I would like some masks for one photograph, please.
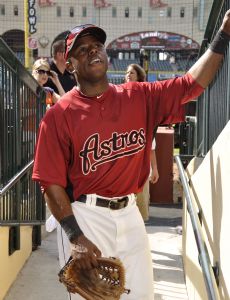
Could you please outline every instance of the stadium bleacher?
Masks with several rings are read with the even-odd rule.
[[[191,60],[187,59],[181,59],[177,61],[178,70],[181,71],[187,71],[195,62],[195,60],[193,59]]]
[[[176,61],[178,62],[173,63],[173,64],[166,60],[150,61],[149,64],[149,71],[163,71],[167,72],[178,71],[187,71],[195,62],[195,60],[181,59]],[[109,70],[120,71],[124,71],[126,70],[128,65],[133,64],[140,64],[139,60],[123,59],[119,59],[117,58],[112,60],[109,65]]]

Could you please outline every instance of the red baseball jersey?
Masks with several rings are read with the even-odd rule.
[[[95,193],[107,197],[121,196],[138,192],[143,186],[149,175],[150,161],[150,153],[154,128],[159,125],[176,123],[184,120],[184,109],[183,104],[190,100],[195,98],[203,92],[203,88],[194,81],[189,74],[170,80],[152,83],[142,82],[132,82],[120,85],[112,85],[99,97],[87,97],[83,95],[75,88],[63,96],[46,114],[40,124],[39,133],[36,147],[34,167],[32,177],[46,187],[52,184],[59,185],[66,188],[69,183],[73,190],[73,196],[76,200],[79,195]]]

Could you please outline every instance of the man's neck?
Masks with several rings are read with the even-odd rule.
[[[60,62],[55,60],[53,60],[55,64],[59,71],[63,74],[65,72],[66,66],[64,62]]]
[[[109,85],[108,81],[106,80],[104,81],[99,83],[91,84],[93,83],[88,84],[90,83],[85,84],[85,83],[80,84],[80,82],[77,87],[77,88],[81,94],[87,97],[98,97],[100,96],[108,89]]]

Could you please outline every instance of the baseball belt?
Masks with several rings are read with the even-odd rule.
[[[95,205],[98,206],[112,209],[113,210],[118,210],[124,208],[128,205],[129,199],[129,198],[130,197],[126,196],[122,198],[120,198],[106,199],[98,197],[96,197]],[[83,203],[87,203],[87,195],[83,194],[79,196],[79,198],[75,201],[78,201]]]

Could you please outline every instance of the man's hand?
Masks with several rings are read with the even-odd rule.
[[[158,181],[159,177],[158,169],[155,167],[154,167],[151,173],[150,178],[150,182],[154,184]]]
[[[71,246],[71,255],[73,258],[78,260],[78,267],[84,269],[89,269],[87,270],[94,268],[98,266],[97,257],[101,257],[101,251],[97,248],[95,244],[93,244],[90,240],[86,238],[86,236],[82,234],[77,239],[77,241],[72,243]]]
[[[218,70],[222,63],[223,57],[226,49],[229,43],[230,31],[230,9],[225,14],[222,24],[219,30],[211,43],[209,48],[190,69],[187,73],[190,73],[193,78],[199,84],[204,88],[208,86],[215,76]]]
[[[48,77],[52,80],[52,81],[55,85],[56,84],[58,80],[58,75],[55,71],[51,70],[50,69],[51,76]]]
[[[223,19],[222,26],[221,24],[220,30],[221,30],[230,35],[230,10],[228,10],[225,14],[225,15]]]

